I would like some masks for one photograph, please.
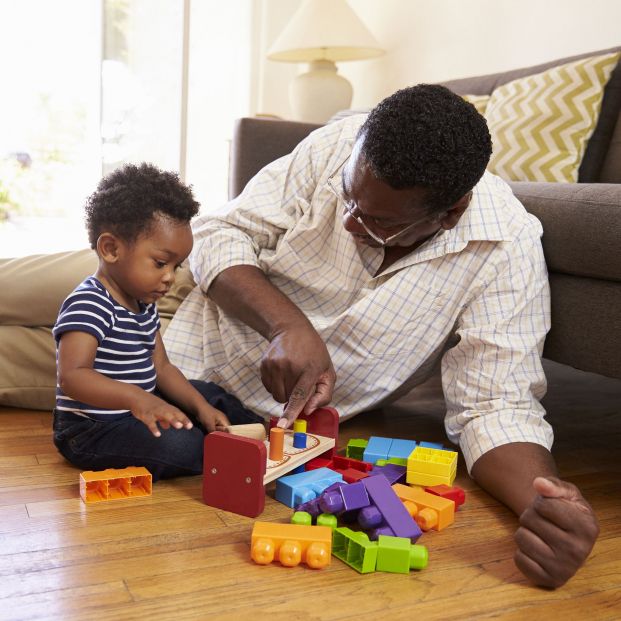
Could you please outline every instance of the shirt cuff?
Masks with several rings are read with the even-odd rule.
[[[248,265],[260,267],[260,263],[252,242],[243,240],[228,231],[215,231],[196,242],[190,258],[190,267],[195,280],[203,292],[207,292],[213,280],[224,270],[237,265]]]
[[[521,442],[538,444],[550,450],[553,443],[553,429],[538,412],[528,412],[502,411],[504,412],[488,413],[476,417],[466,424],[459,435],[459,443],[469,474],[475,462],[485,453],[499,446],[511,443]]]

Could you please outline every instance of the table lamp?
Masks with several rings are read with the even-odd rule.
[[[305,0],[286,27],[268,51],[267,58],[274,61],[293,62],[306,62],[310,64],[308,72],[298,75],[290,84],[289,93],[294,119],[309,122],[324,123],[336,112],[350,107],[353,93],[352,87],[348,80],[337,73],[336,61],[360,60],[379,56],[384,53],[373,36],[344,0]]]

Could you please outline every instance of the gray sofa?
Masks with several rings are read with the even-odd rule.
[[[621,379],[621,62],[614,71],[606,87],[597,126],[588,144],[576,184],[516,182],[510,184],[526,208],[540,219],[544,230],[543,245],[550,276],[552,295],[552,328],[546,340],[544,355],[548,359],[583,370]],[[248,180],[267,163],[289,152],[318,125],[261,118],[243,118],[237,122],[231,152],[230,196],[234,197],[241,192]],[[533,74],[572,60],[621,49],[613,48],[557,60],[537,66],[502,73],[445,82],[446,86],[460,94],[490,94],[495,87],[520,77]]]

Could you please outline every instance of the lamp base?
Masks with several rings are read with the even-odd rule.
[[[337,69],[334,61],[324,60],[318,60],[310,63],[308,72],[298,75],[291,83],[289,89],[289,96],[294,119],[301,121],[313,123],[325,123],[337,112],[350,107],[353,94],[352,86],[347,79],[337,73]]]

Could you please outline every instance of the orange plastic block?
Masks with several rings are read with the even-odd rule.
[[[152,475],[145,467],[129,467],[122,469],[108,469],[101,471],[85,471],[80,474],[80,494],[84,503],[92,503],[125,498],[150,496],[152,492]]]
[[[399,484],[394,484],[392,488],[400,499],[405,505],[409,512],[423,531],[434,529],[439,531],[454,523],[455,504],[452,500],[446,499],[426,492],[419,487],[411,487],[407,485]]]
[[[251,538],[251,558],[258,564],[266,565],[277,559],[283,566],[290,567],[296,566],[301,562],[305,562],[308,567],[315,569],[322,568],[330,564],[332,547],[332,529],[327,526],[310,526],[294,524],[286,524],[266,522],[255,522]]]

